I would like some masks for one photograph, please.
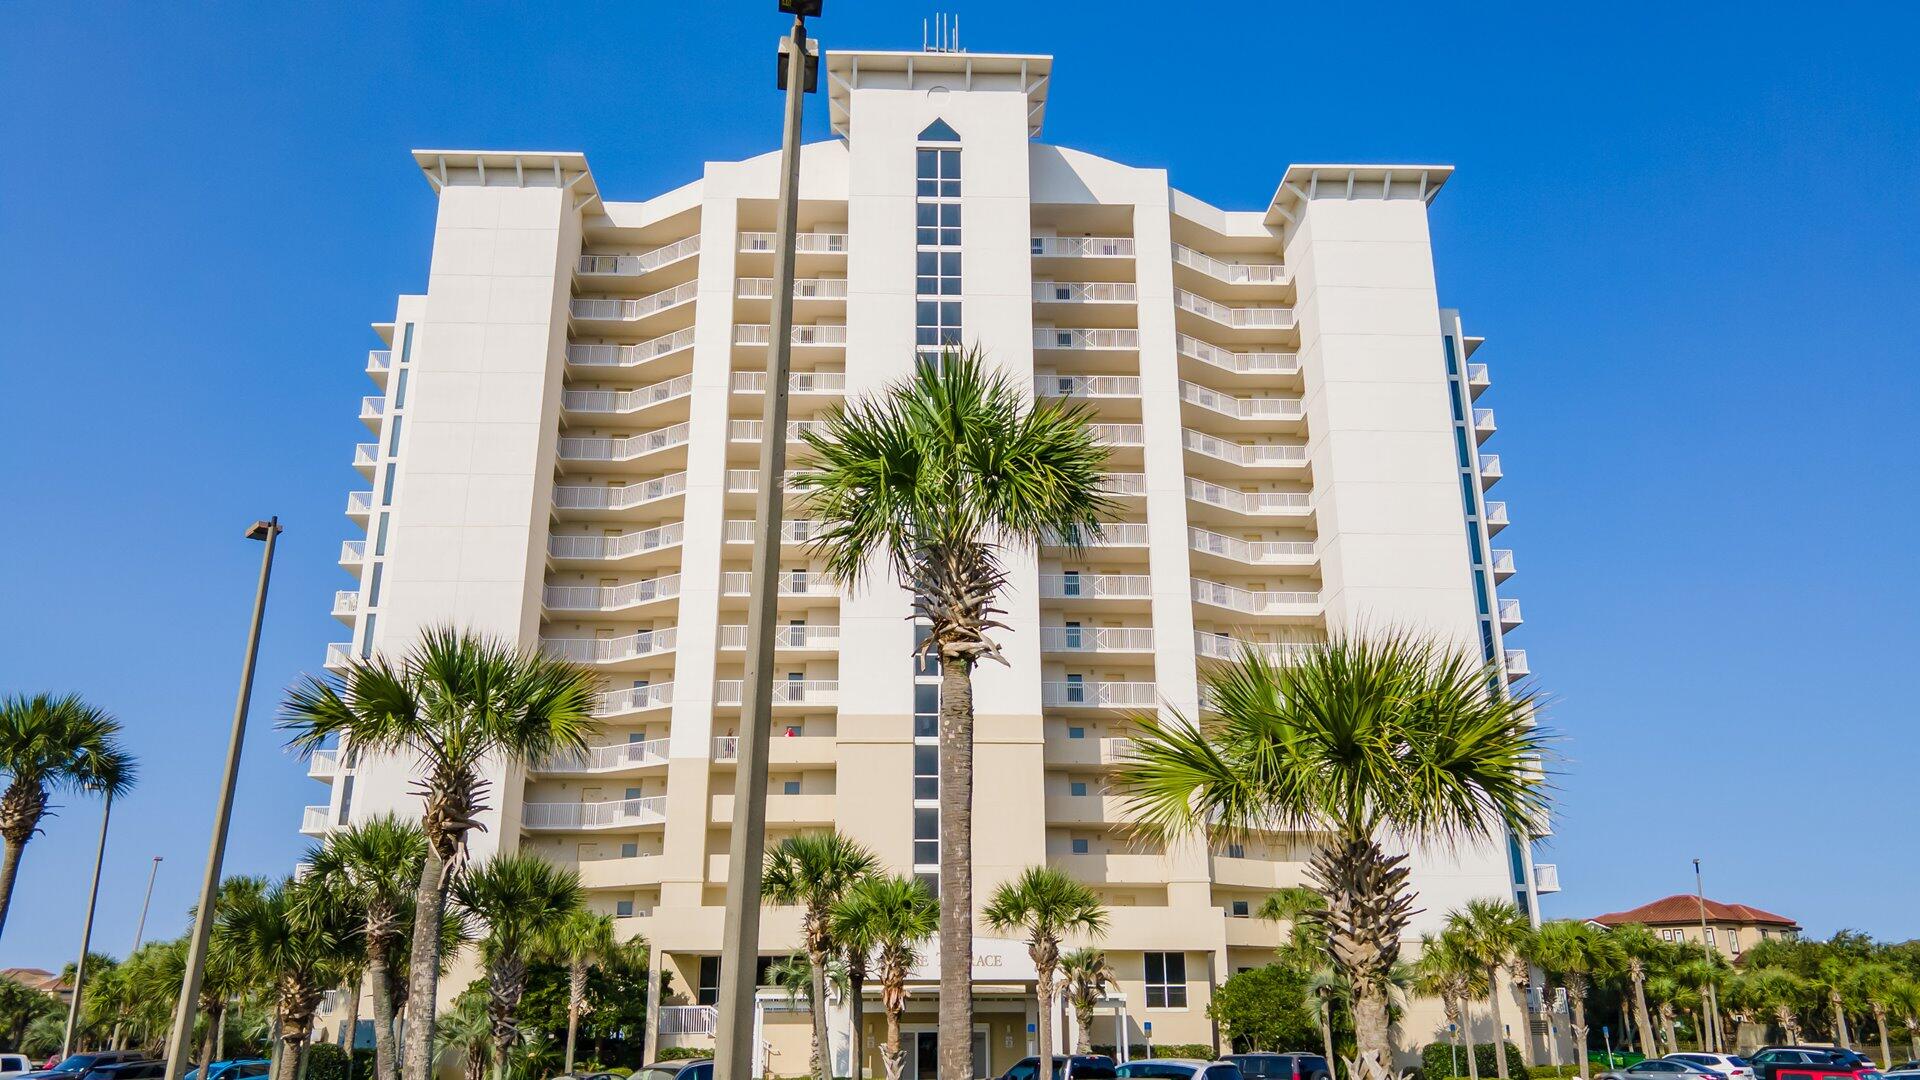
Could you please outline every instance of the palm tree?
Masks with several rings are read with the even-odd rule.
[[[574,911],[552,929],[546,944],[548,951],[568,966],[568,1021],[562,1073],[572,1075],[579,1018],[586,1003],[587,980],[591,966],[613,959],[620,949],[611,915],[592,912],[583,908]]]
[[[426,836],[419,826],[389,814],[330,834],[323,844],[309,851],[310,877],[342,892],[356,903],[364,919],[360,936],[365,948],[361,965],[373,1001],[376,1080],[395,1080],[397,1069],[393,1032],[394,1010],[391,960],[394,949],[401,940],[414,899],[412,892],[427,854]],[[357,1018],[359,979],[349,989]]]
[[[918,962],[917,946],[939,930],[939,905],[927,887],[918,880],[904,876],[872,874],[857,880],[832,908],[832,932],[839,940],[865,942],[874,953],[888,1035],[882,1056],[888,1080],[901,1080],[905,1056],[901,1043],[900,1020],[908,996],[906,981],[911,970]],[[856,1058],[853,1073],[858,1078],[863,1064]]]
[[[1447,920],[1449,928],[1457,931],[1473,956],[1486,970],[1496,1049],[1495,1058],[1499,1080],[1508,1080],[1508,1069],[1504,1045],[1505,1028],[1501,1000],[1506,987],[1503,972],[1519,953],[1530,935],[1530,926],[1526,917],[1510,901],[1482,899],[1470,900],[1464,909],[1451,912]]]
[[[1053,1058],[1052,1038],[1054,979],[1060,958],[1060,944],[1064,937],[1081,934],[1096,935],[1104,933],[1108,917],[1095,892],[1054,867],[1032,866],[1013,879],[999,885],[981,915],[986,924],[998,932],[1023,932],[1027,938],[1029,953],[1036,966],[1036,993],[1038,1009],[1039,1077],[1052,1077]]]
[[[1324,898],[1314,890],[1302,887],[1287,887],[1268,894],[1255,914],[1258,919],[1286,924],[1288,938],[1275,950],[1278,958],[1306,968],[1318,967],[1327,961],[1326,945],[1319,919],[1326,906]]]
[[[1655,1047],[1655,1038],[1646,990],[1650,964],[1662,956],[1664,944],[1643,924],[1625,924],[1610,931],[1623,956],[1623,969],[1628,978],[1633,995],[1636,1024],[1639,1030],[1641,1051],[1648,1058],[1659,1056]]]
[[[453,885],[453,900],[474,926],[487,981],[488,1015],[493,1035],[492,1052],[495,1080],[504,1080],[509,1056],[521,1040],[517,1012],[526,987],[529,964],[562,923],[582,905],[582,894],[576,870],[560,868],[529,852],[499,855],[485,864],[461,874]]]
[[[1330,1063],[1338,1060],[1334,1047],[1333,1030],[1333,1003],[1337,1000],[1351,1000],[1351,988],[1333,966],[1328,963],[1312,969],[1309,975],[1307,987],[1307,1004],[1314,1008],[1323,1043],[1323,1053]]]
[[[1850,975],[1850,963],[1842,957],[1827,957],[1821,962],[1811,981],[1823,995],[1833,1018],[1835,1040],[1841,1047],[1851,1049],[1852,1043],[1847,1023],[1845,995]]]
[[[763,875],[763,891],[767,903],[802,907],[802,931],[812,976],[809,1004],[813,1029],[812,1066],[817,1080],[832,1080],[826,1056],[829,1045],[826,1014],[826,978],[828,961],[835,949],[831,923],[831,909],[857,881],[875,872],[879,865],[877,857],[861,844],[830,830],[787,837],[767,852]]]
[[[1747,978],[1748,989],[1756,1002],[1771,1010],[1774,1020],[1782,1030],[1788,1043],[1799,1043],[1801,1035],[1799,1009],[1810,988],[1804,980],[1783,968],[1766,968],[1751,973]]]
[[[1888,1026],[1888,1017],[1894,1001],[1894,991],[1901,981],[1899,973],[1889,965],[1881,962],[1872,962],[1855,966],[1848,980],[1849,994],[1854,1000],[1864,1002],[1876,1022],[1882,1061],[1892,1064]]]
[[[228,948],[231,961],[269,992],[272,1004],[272,1039],[279,1048],[272,1080],[292,1080],[298,1071],[299,1057],[324,990],[339,983],[338,972],[358,951],[355,920],[338,905],[336,893],[319,887],[311,878],[297,881],[289,877],[256,894],[243,893],[219,909],[212,936]]]
[[[1920,1059],[1920,983],[1903,979],[1894,983],[1886,992],[1886,1007],[1900,1019],[1909,1034],[1909,1057]]]
[[[1525,956],[1549,975],[1560,978],[1568,993],[1575,1054],[1582,1080],[1587,1080],[1589,1069],[1587,1054],[1588,1028],[1585,1009],[1587,992],[1594,979],[1608,977],[1621,966],[1624,959],[1617,942],[1612,936],[1581,920],[1558,920],[1545,923],[1531,936]]]
[[[407,998],[411,1002],[402,1070],[407,1080],[430,1080],[441,936],[451,871],[464,856],[466,836],[487,806],[482,767],[521,765],[559,753],[584,751],[593,723],[597,677],[582,668],[496,640],[444,627],[426,629],[417,645],[396,664],[382,656],[352,660],[340,676],[308,677],[289,692],[282,710],[283,725],[296,732],[291,745],[308,754],[335,737],[362,753],[405,755],[418,761],[412,768],[424,803],[422,824],[428,847],[416,888]]]
[[[917,649],[940,665],[939,827],[941,988],[938,1039],[940,1080],[972,1079],[972,883],[973,719],[971,673],[982,658],[1007,662],[989,632],[1004,628],[994,604],[1007,583],[1004,556],[1052,537],[1075,547],[1112,515],[1112,503],[1101,494],[1107,454],[1095,440],[1086,409],[1045,401],[1029,405],[1027,392],[1007,373],[990,371],[977,348],[918,363],[913,377],[828,414],[824,432],[806,432],[813,460],[795,481],[813,515],[827,525],[812,543],[828,576],[844,587],[855,587],[880,566],[913,596],[917,617],[931,627]]]
[[[1546,815],[1548,800],[1542,765],[1549,739],[1533,722],[1538,701],[1525,687],[1503,694],[1495,672],[1477,656],[1441,641],[1398,631],[1376,636],[1339,635],[1282,666],[1251,648],[1236,660],[1207,670],[1202,719],[1142,717],[1131,755],[1115,778],[1142,833],[1162,840],[1201,831],[1229,837],[1273,829],[1331,832],[1308,864],[1309,883],[1328,901],[1326,911],[1312,915],[1338,968],[1353,988],[1355,1035],[1359,1060],[1384,1069],[1391,1056],[1387,995],[1403,932],[1414,910],[1405,855],[1387,855],[1378,838],[1387,832],[1408,843],[1489,842],[1505,830],[1531,835]]]
[[[0,855],[0,930],[3,934],[23,850],[49,811],[49,796],[56,791],[96,792],[109,801],[131,788],[135,778],[134,759],[120,744],[120,722],[74,695],[15,695],[0,702],[0,774],[7,778],[6,790],[0,797],[0,840],[4,840],[4,853]]]
[[[1094,1010],[1099,1000],[1110,987],[1118,984],[1118,978],[1103,950],[1093,947],[1082,947],[1060,957],[1060,970],[1066,996],[1074,1011],[1077,1033],[1073,1052],[1081,1054],[1091,1053]]]
[[[215,1060],[231,1003],[238,997],[259,988],[255,973],[247,964],[237,941],[219,932],[220,914],[239,904],[256,901],[272,888],[272,882],[261,876],[236,875],[223,878],[215,897],[214,929],[210,937],[196,1011],[207,1019],[197,1060],[203,1064]],[[189,927],[199,916],[198,910],[189,910]]]
[[[1440,998],[1450,1023],[1456,1026],[1464,1041],[1469,1077],[1478,1080],[1477,1058],[1472,1030],[1471,1002],[1487,990],[1486,970],[1462,933],[1455,929],[1447,929],[1437,935],[1425,934],[1420,938],[1420,955],[1412,966],[1411,982],[1413,990],[1426,996]]]
[[[1654,1015],[1657,1019],[1656,1031],[1668,1054],[1675,1053],[1679,1050],[1675,1027],[1679,999],[1684,991],[1682,983],[1671,975],[1662,973],[1647,979],[1647,993],[1653,1004]]]
[[[460,1052],[465,1062],[463,1080],[485,1080],[485,1064],[493,1049],[493,1032],[485,1001],[480,995],[462,995],[442,1018],[437,1028],[434,1049],[436,1059],[449,1051]]]

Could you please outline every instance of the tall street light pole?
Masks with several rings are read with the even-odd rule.
[[[1709,1052],[1718,1052],[1721,1045],[1720,1019],[1717,1004],[1717,989],[1709,979],[1703,987],[1705,993],[1703,1002],[1707,1015],[1706,1031],[1702,1033],[1709,1043]],[[1700,858],[1693,858],[1693,864],[1696,876],[1696,892],[1699,909],[1703,954],[1710,969],[1717,951],[1709,942],[1706,909]]]
[[[804,19],[821,14],[822,0],[779,0],[779,11],[794,16],[791,31],[779,45],[778,85],[786,94],[776,226],[775,269],[756,502],[757,506],[743,691],[743,721],[738,746],[718,1003],[715,1080],[749,1080],[754,1062],[754,1000],[757,980],[771,705],[779,559],[782,533],[801,137],[804,96],[818,85],[818,57],[809,47]]]
[[[255,522],[245,533],[246,538],[265,542],[246,650],[208,858],[192,929],[185,970],[169,1039],[165,1080],[179,1080],[190,1065],[190,1046],[221,874],[245,734],[249,704],[276,540],[281,530],[277,517]]]
[[[152,863],[139,918],[137,922],[132,949],[129,956],[138,951],[144,936],[144,926],[149,910],[152,893],[159,866],[164,857],[156,854],[152,859]]]
[[[83,922],[83,931],[63,1038],[62,1055],[63,1060],[72,1053],[84,987],[85,970],[91,935],[111,814],[112,796],[110,792],[106,795],[87,909]]]

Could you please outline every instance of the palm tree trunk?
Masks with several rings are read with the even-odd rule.
[[[277,1038],[280,1045],[280,1050],[274,1073],[275,1080],[295,1080],[301,1059],[300,1046],[303,1041],[304,1024],[296,1016],[282,1016],[277,1023]]]
[[[397,1063],[395,1055],[394,1008],[392,993],[392,976],[388,961],[387,945],[383,943],[368,953],[368,974],[372,999],[374,1034],[375,1080],[397,1080]]]
[[[1663,1011],[1662,1020],[1663,1031],[1669,1053],[1677,1053],[1679,1049],[1677,1039],[1674,1016],[1671,1011]]]
[[[1463,995],[1460,1002],[1460,1025],[1467,1061],[1468,1076],[1473,1080],[1479,1080],[1476,1046],[1472,1030],[1472,1019],[1470,1011],[1470,997]]]
[[[862,1080],[864,1069],[864,1017],[863,998],[865,977],[864,962],[848,964],[849,1006],[849,1076],[854,1080]]]
[[[901,1080],[904,1064],[904,1052],[901,1045],[900,1012],[898,1008],[888,1005],[885,1010],[886,1018],[886,1044],[883,1056],[883,1063],[886,1073],[887,1080]],[[888,1001],[897,1000],[897,996],[890,993]]]
[[[812,1025],[812,1073],[816,1080],[833,1080],[830,1064],[830,1045],[827,1019],[826,982],[827,954],[822,950],[810,949],[810,1009]]]
[[[1920,1059],[1920,1028],[1909,1024],[1910,1056],[1915,1059]]]
[[[206,1016],[207,1026],[200,1040],[198,1061],[202,1077],[206,1075],[206,1068],[214,1059],[213,1057],[216,1033],[223,1019],[218,1012],[208,1012]]]
[[[1573,1049],[1581,1080],[1589,1080],[1589,1071],[1590,1065],[1587,1051],[1588,1031],[1584,1004],[1585,982],[1570,984],[1569,991],[1570,1005],[1572,1012],[1571,1021],[1574,1038]]]
[[[580,1008],[584,994],[586,974],[585,963],[574,961],[570,967],[569,978],[568,1021],[563,1072],[570,1075],[573,1071]]]
[[[1842,1000],[1839,994],[1835,993],[1830,995],[1830,1002],[1834,1018],[1836,1037],[1836,1041],[1842,1048],[1851,1049],[1851,1043]]]
[[[447,863],[430,836],[427,851],[416,893],[409,975],[408,1005],[410,1022],[407,1026],[403,1066],[405,1080],[432,1080],[433,1046],[441,931],[445,908]]]
[[[940,906],[939,921],[941,981],[938,1028],[939,1080],[975,1080],[972,1052],[972,1020],[973,900],[971,844],[974,724],[970,661],[960,657],[943,657],[940,720]],[[1384,1000],[1382,1004],[1382,1032],[1384,1036]]]
[[[1645,991],[1644,973],[1636,970],[1632,975],[1636,1014],[1643,1054],[1648,1058],[1658,1057],[1653,1026],[1647,1003]]]
[[[1330,1073],[1334,1070],[1336,1059],[1331,1032],[1330,1002],[1324,995],[1319,997],[1319,1024],[1323,1040],[1323,1051]]]
[[[1879,1035],[1879,1040],[1881,1051],[1881,1059],[1880,1063],[1882,1068],[1889,1068],[1893,1065],[1886,1020],[1886,1013],[1884,1008],[1876,1006],[1874,1012]]]
[[[1501,1005],[1501,973],[1498,966],[1489,966],[1488,971],[1490,985],[1489,998],[1493,1020],[1493,1041],[1497,1074],[1500,1080],[1509,1080],[1507,1060],[1504,1053],[1506,1044],[1504,1023]]]
[[[1050,969],[1043,968],[1037,971],[1036,990],[1038,1009],[1037,1025],[1039,1069],[1036,1075],[1037,1080],[1052,1080],[1054,1059],[1052,1035],[1053,1019],[1053,996],[1052,973]]]
[[[357,979],[350,982],[346,991],[349,1002],[349,1009],[342,1035],[341,1043],[345,1051],[345,1070],[346,1080],[354,1080],[354,1046],[359,1016],[360,985]]]
[[[224,1056],[224,1043],[226,1020],[228,1009],[224,1001],[217,1013],[217,1021],[215,1027],[215,1046],[212,1060],[222,1060]]]
[[[0,935],[3,935],[9,909],[26,840],[9,835],[4,842],[4,849],[0,853]]]

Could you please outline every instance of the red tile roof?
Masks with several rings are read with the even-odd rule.
[[[1593,916],[1590,921],[1606,926],[1617,926],[1632,923],[1654,925],[1697,924],[1700,918],[1700,900],[1692,894],[1676,894],[1624,911]],[[1705,905],[1709,921],[1774,925],[1798,929],[1796,920],[1748,905],[1727,903],[1706,899]]]

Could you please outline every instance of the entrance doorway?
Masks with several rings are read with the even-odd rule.
[[[906,1080],[938,1080],[938,1033],[935,1029],[904,1031],[902,1037],[907,1056],[904,1073]],[[976,1077],[985,1078],[994,1075],[989,1068],[989,1041],[987,1025],[975,1025],[972,1035],[974,1064]]]

